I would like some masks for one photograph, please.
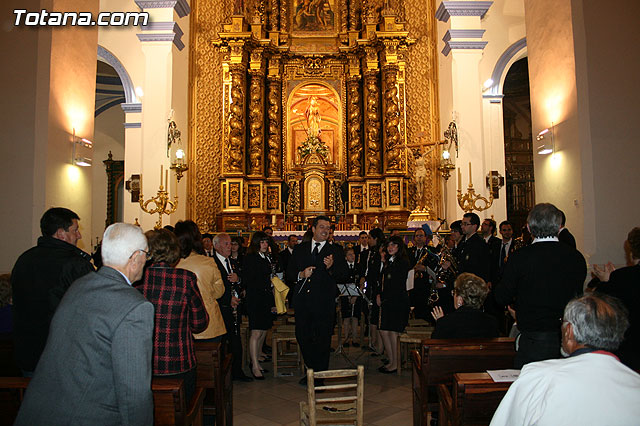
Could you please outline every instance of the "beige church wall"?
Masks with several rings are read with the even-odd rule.
[[[189,56],[190,22],[189,24],[190,14],[180,19],[176,13],[175,17],[176,21],[184,33],[181,39],[186,46],[180,51],[176,46],[173,46],[173,67],[172,71],[173,77],[172,96],[171,107],[173,110],[173,118],[181,132],[182,146],[187,154],[187,163],[191,154],[188,151],[189,143],[188,120],[189,107],[188,103],[189,99]],[[175,174],[172,170],[172,176],[170,183],[171,194],[177,193],[179,199],[178,210],[168,218],[167,223],[175,224],[178,220],[182,220],[186,219],[187,205],[189,202],[187,191],[190,171],[186,172],[178,183]]]
[[[81,218],[81,231],[84,237],[79,243],[79,248],[88,249],[91,236],[91,171],[72,165],[72,136],[74,129],[77,135],[91,139],[93,135],[93,119],[95,84],[97,28],[68,27],[52,29],[42,28],[14,28],[12,20],[14,16],[12,10],[18,8],[33,10],[80,11],[97,12],[97,1],[56,1],[41,2],[3,1],[3,51],[5,64],[12,64],[12,69],[2,71],[6,97],[22,105],[16,108],[13,101],[3,117],[7,122],[3,129],[13,137],[9,140],[22,141],[20,154],[3,157],[22,168],[19,173],[11,173],[6,182],[24,181],[7,195],[6,203],[12,210],[3,214],[14,219],[2,221],[8,225],[5,235],[14,243],[3,251],[1,270],[9,270],[18,254],[34,244],[40,233],[38,221],[44,211],[51,206],[65,206],[75,211]],[[21,225],[16,225],[15,217],[20,217]],[[17,168],[11,164],[9,170]]]
[[[92,189],[93,193],[92,202],[92,236],[91,245],[94,246],[96,242],[96,237],[101,240],[105,227],[107,203],[107,178],[106,169],[103,161],[108,158],[108,153],[111,151],[114,160],[124,160],[124,113],[120,106],[116,105],[103,112],[95,118],[94,147],[94,161],[92,169]],[[130,198],[129,193],[125,190],[123,203],[130,203]]]
[[[591,170],[583,172],[584,212],[583,250],[590,255],[590,262],[601,264],[610,260],[619,266],[624,265],[623,243],[629,231],[639,225],[640,200],[637,194],[637,184],[640,180],[640,169],[637,162],[640,157],[638,106],[640,91],[637,81],[640,64],[640,53],[637,47],[640,42],[640,34],[637,29],[637,19],[640,14],[640,3],[630,0],[617,0],[598,5],[592,2],[572,0],[576,61],[578,116],[580,124],[579,134],[583,168],[591,166]],[[591,188],[594,196],[588,198]]]
[[[38,67],[39,55],[46,59],[51,32],[40,32],[13,25],[13,10],[18,5],[18,1],[2,1],[0,5],[0,49],[5,62],[12,65],[0,67],[0,83],[5,101],[0,103],[0,121],[3,132],[3,140],[0,144],[0,155],[1,161],[0,174],[2,201],[0,205],[0,229],[7,243],[0,245],[0,273],[10,272],[19,254],[34,244],[40,234],[38,222],[42,213],[34,208],[35,180],[35,140],[38,129],[47,126],[46,113],[48,101],[48,94],[40,90],[41,96],[37,96],[37,81],[46,80],[48,73],[48,66],[41,66],[49,62],[41,60]],[[38,10],[40,1],[27,0],[19,3],[24,8]],[[36,124],[35,116],[41,118]]]
[[[579,123],[577,111],[576,74],[570,1],[535,0],[525,2],[526,15],[533,135],[554,124],[555,153],[551,155],[540,155],[534,152],[534,163],[536,203],[551,202],[564,211],[567,217],[567,224],[576,238],[578,247],[587,255],[591,254],[584,244],[585,228],[585,188],[582,183],[589,185],[589,180],[583,181],[583,172],[590,170],[590,164],[583,165],[581,154],[582,147],[579,137]],[[586,188],[588,194],[593,189]]]
[[[548,156],[535,155],[536,202],[549,201],[563,209],[567,216],[567,226],[575,236],[579,248],[591,264],[611,260],[620,266],[624,261],[622,244],[630,228],[637,225],[638,199],[635,186],[639,176],[636,161],[640,152],[636,141],[639,127],[636,115],[639,92],[636,82],[640,58],[636,49],[638,36],[634,22],[638,9],[637,3],[618,1],[606,6],[607,11],[587,2],[566,0],[562,2],[548,1],[526,1],[533,125],[534,133],[555,122],[555,154]]]
[[[484,179],[490,170],[495,170],[505,177],[503,118],[501,103],[491,103],[489,99],[482,99],[482,84],[490,78],[499,59],[512,44],[525,37],[524,5],[522,0],[495,0],[483,19],[478,22],[478,17],[456,17],[455,29],[480,29],[485,30],[481,40],[488,42],[483,50],[452,51],[445,57],[441,52],[444,46],[443,38],[448,30],[454,27],[451,17],[448,22],[438,22],[438,32],[440,107],[441,127],[443,132],[453,117],[458,123],[460,151],[456,164],[462,171],[462,191],[466,191],[469,181],[468,162],[472,162],[473,183],[476,193],[488,197],[489,189],[485,187]],[[447,215],[449,223],[458,219],[464,214],[458,205],[456,197],[457,184],[457,172],[447,182]],[[482,217],[493,217],[498,221],[506,219],[506,188],[500,190],[499,199],[494,200],[492,207],[478,214]],[[498,84],[500,88],[511,64],[526,55],[526,51],[519,53],[509,61]]]

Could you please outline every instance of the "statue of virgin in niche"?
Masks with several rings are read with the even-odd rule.
[[[307,133],[310,138],[318,137],[320,132],[320,124],[321,118],[319,109],[318,104],[318,100],[316,96],[310,96],[309,99],[307,108],[305,111],[305,115],[307,122],[308,129]]]

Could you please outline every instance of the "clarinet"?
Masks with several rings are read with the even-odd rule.
[[[234,330],[234,334],[239,336],[239,319],[238,306],[233,307]],[[231,284],[231,293],[232,297],[239,299],[240,298],[238,288],[239,290],[239,283],[235,282]],[[235,272],[231,261],[229,261],[229,265],[231,269],[232,273]]]

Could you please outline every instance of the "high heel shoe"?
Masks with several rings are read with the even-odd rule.
[[[255,380],[265,380],[265,379],[264,375],[258,376],[253,372],[253,368],[251,371],[251,373]]]

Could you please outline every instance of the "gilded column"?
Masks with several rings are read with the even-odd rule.
[[[365,99],[365,126],[366,162],[366,176],[377,176],[382,174],[382,157],[380,127],[380,92],[378,82],[378,70],[366,71],[364,87]]]
[[[269,12],[268,17],[269,15],[269,25],[268,27],[269,31],[279,31],[280,27],[280,0],[270,0]]]
[[[249,174],[253,176],[264,176],[264,113],[263,108],[264,76],[258,71],[252,71],[249,93],[249,128],[250,132],[249,139]]]
[[[343,0],[339,2],[340,6],[340,13],[341,19],[340,18],[341,25],[341,29],[339,30],[343,33],[347,33],[348,23],[348,4],[347,0]]]
[[[284,32],[288,32],[288,20],[289,18],[288,13],[288,9],[287,5],[288,1],[281,1],[280,4],[280,31]]]
[[[351,0],[349,3],[349,10],[348,27],[349,31],[353,31],[357,30],[358,24],[358,19],[357,21],[358,15],[357,3],[355,0]]]
[[[246,66],[243,64],[233,64],[230,66],[231,80],[229,116],[229,138],[227,146],[225,149],[225,158],[224,171],[230,173],[235,174],[244,172],[244,151],[245,129],[245,101],[244,97],[245,79],[245,70]]]
[[[360,102],[361,104],[359,77],[351,76],[347,84],[347,102],[348,124],[348,170],[349,176],[362,176],[362,159],[363,145],[361,135],[362,119]]]
[[[267,142],[268,146],[267,161],[267,165],[268,177],[273,178],[281,178],[281,160],[282,156],[281,145],[282,134],[280,125],[281,109],[281,84],[279,75],[275,77],[269,76],[268,95],[268,138]]]
[[[404,149],[401,136],[399,129],[400,119],[400,111],[398,91],[398,65],[386,65],[383,70],[383,99],[384,117],[383,121],[384,133],[384,157],[385,161],[384,168],[385,172],[404,172],[404,163],[403,159]]]

